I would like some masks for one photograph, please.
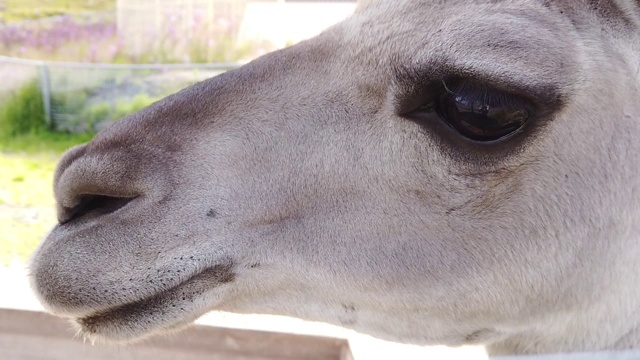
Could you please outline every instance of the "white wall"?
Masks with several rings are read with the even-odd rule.
[[[240,41],[256,40],[261,41],[265,40],[275,44],[280,47],[315,36],[323,30],[351,15],[355,9],[355,2],[283,2],[271,3],[249,2],[246,6],[239,32]]]
[[[355,10],[355,2],[286,2],[282,0],[117,0],[117,12],[118,32],[128,50],[138,54],[152,43],[160,41],[162,36],[166,36],[167,31],[177,34],[186,40],[190,39],[192,26],[195,20],[211,24],[212,37],[215,37],[216,23],[223,19],[228,22],[232,28],[232,37],[241,43],[248,42],[267,42],[280,47],[314,36],[327,27],[349,16]]]

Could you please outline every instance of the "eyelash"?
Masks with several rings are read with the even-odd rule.
[[[441,80],[444,91],[451,97],[461,97],[471,101],[480,101],[497,106],[509,106],[530,107],[525,101],[521,100],[518,96],[484,86],[472,85],[465,81],[454,81],[452,86],[448,86],[445,80]]]

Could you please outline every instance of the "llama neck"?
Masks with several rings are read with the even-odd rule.
[[[640,267],[634,266],[640,258],[640,241],[635,240],[626,253],[619,256],[607,273],[608,282],[601,284],[600,293],[594,295],[584,294],[584,302],[566,311],[553,313],[540,320],[524,325],[517,329],[502,329],[507,335],[503,340],[486,346],[490,355],[551,353],[640,349]]]

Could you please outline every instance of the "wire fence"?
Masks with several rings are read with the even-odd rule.
[[[98,131],[121,117],[139,110],[156,100],[178,91],[195,83],[240,66],[238,63],[131,65],[50,62],[26,60],[0,56],[0,107],[10,101],[21,101],[19,96],[21,89],[37,84],[42,101],[44,116],[49,128],[58,131],[80,132],[89,131]]]
[[[355,0],[142,0],[117,0],[115,10],[59,16],[8,24],[0,27],[0,64],[0,135],[14,135],[46,126],[52,130],[75,132],[98,131],[119,118],[136,111],[159,99],[195,83],[239,66],[238,62],[252,59],[267,52],[310,37],[350,15],[355,7]],[[48,60],[44,61],[23,60],[27,58]]]

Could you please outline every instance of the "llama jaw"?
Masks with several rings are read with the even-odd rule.
[[[178,285],[146,298],[74,319],[74,322],[83,336],[93,341],[134,341],[142,339],[158,332],[166,332],[179,329],[187,326],[220,302],[228,285],[234,281],[235,275],[230,270],[230,265],[218,265],[206,269]]]

